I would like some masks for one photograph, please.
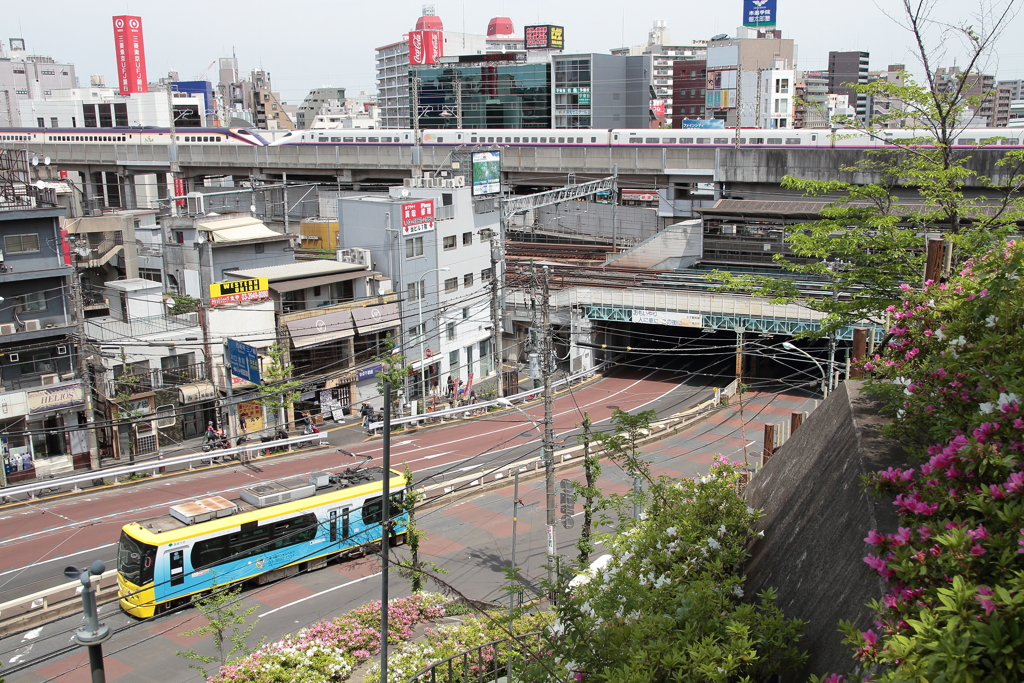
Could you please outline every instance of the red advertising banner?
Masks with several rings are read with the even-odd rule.
[[[423,65],[436,64],[443,53],[443,41],[441,31],[412,31],[408,33],[409,51],[409,64],[414,65]]]
[[[187,190],[185,178],[181,176],[174,176],[174,192],[175,196],[182,197],[186,194]],[[188,200],[182,198],[175,200],[176,206],[185,206]]]
[[[402,204],[402,226],[403,234],[408,235],[435,230],[435,226],[434,199]]]
[[[113,17],[113,23],[116,57],[118,72],[119,92],[123,95],[148,92],[143,34],[141,17],[124,15]]]

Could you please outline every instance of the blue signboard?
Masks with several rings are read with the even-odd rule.
[[[683,119],[680,126],[684,129],[724,129],[725,121],[720,119],[712,119],[708,120],[696,119]]]
[[[383,368],[382,364],[377,364],[372,366],[361,368],[357,372],[357,380],[368,379],[376,376]]]
[[[256,348],[234,340],[227,339],[229,362],[232,374],[255,384],[260,384],[260,378],[258,353]]]
[[[743,25],[749,27],[766,27],[775,26],[776,22],[776,0],[744,0],[743,13]]]

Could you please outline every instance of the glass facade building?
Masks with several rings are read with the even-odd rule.
[[[425,129],[503,129],[552,128],[552,94],[550,65],[546,63],[520,63],[512,64],[448,65],[411,71],[410,80],[417,90],[416,95],[419,127]]]

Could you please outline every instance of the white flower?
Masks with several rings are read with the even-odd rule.
[[[965,346],[967,342],[964,336],[960,335],[959,337],[955,339],[950,341],[950,346]]]
[[[763,538],[764,536],[764,531],[762,530],[758,532],[758,536]]]
[[[665,535],[669,537],[675,537],[677,532],[675,527],[673,526],[674,527],[670,527],[665,530]]]
[[[720,543],[712,537],[709,537],[708,541],[708,545],[711,549],[716,550],[720,548]]]
[[[726,527],[723,523],[718,529],[718,536],[721,537],[726,533]]]
[[[982,414],[989,414],[993,413],[995,406],[992,402],[986,402],[979,404],[979,409]]]
[[[1000,393],[997,403],[1002,412],[1007,412],[1002,406],[1011,406],[1015,403],[1019,404],[1021,399],[1014,393],[1007,394],[1005,393]]]
[[[990,327],[995,327],[997,320],[998,322],[998,317],[995,315],[991,315],[986,318],[986,326],[992,328]]]
[[[752,514],[756,511],[753,508],[748,506],[746,509],[747,514]]]
[[[742,598],[744,594],[744,592],[741,587],[737,585],[733,587],[732,592],[737,598]]]
[[[942,329],[936,329],[935,332],[935,336],[938,341],[942,341],[945,339],[945,335]]]

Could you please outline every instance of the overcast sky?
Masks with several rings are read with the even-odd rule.
[[[256,67],[271,71],[273,86],[290,104],[300,102],[310,88],[326,85],[346,87],[350,94],[375,91],[374,48],[396,41],[414,25],[424,3],[419,0],[269,2],[265,0],[209,3],[95,0],[53,0],[43,6],[6,2],[1,39],[24,37],[29,54],[41,54],[75,64],[80,83],[87,86],[90,74],[104,74],[108,84],[117,84],[111,18],[115,13],[142,15],[149,80],[154,81],[172,68],[185,80],[197,79],[217,58],[236,54],[243,74]],[[723,33],[734,35],[742,17],[742,1],[566,0],[485,1],[437,0],[434,4],[447,30],[486,34],[487,21],[494,16],[510,16],[519,36],[525,24],[550,23],[565,26],[566,52],[607,52],[610,48],[644,43],[655,19],[665,19],[676,44]],[[912,72],[919,66],[910,49],[911,36],[884,15],[883,8],[899,9],[897,0],[855,2],[832,0],[778,0],[778,28],[798,45],[798,69],[825,69],[829,50],[869,50],[871,70],[880,70],[892,63],[905,63]],[[1003,79],[1024,79],[1024,17],[1016,17],[1009,25],[987,69]],[[941,20],[969,21],[973,3],[938,0]],[[957,45],[950,43],[944,65],[963,55]],[[216,64],[204,76],[216,84]]]

